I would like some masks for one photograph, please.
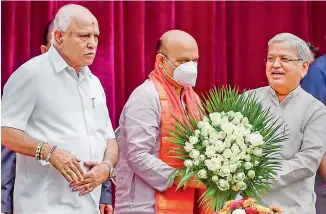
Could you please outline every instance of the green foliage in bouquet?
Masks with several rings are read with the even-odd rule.
[[[264,109],[260,103],[257,96],[251,92],[247,92],[240,94],[237,88],[225,87],[212,89],[202,98],[201,118],[197,119],[191,116],[188,118],[183,118],[183,121],[177,119],[171,134],[170,141],[178,146],[171,151],[173,157],[184,161],[184,167],[175,170],[171,175],[171,179],[178,175],[183,175],[178,187],[182,187],[189,179],[195,176],[208,187],[200,199],[202,205],[204,204],[207,209],[216,210],[220,210],[223,206],[224,202],[234,199],[239,192],[242,192],[244,195],[258,199],[260,194],[268,189],[270,184],[268,181],[274,177],[281,165],[279,153],[281,148],[281,143],[287,139],[287,135],[279,129],[284,125],[271,113],[270,109]]]

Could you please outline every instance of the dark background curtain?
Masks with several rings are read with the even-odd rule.
[[[155,2],[151,1],[141,2],[116,1],[112,2],[88,2],[82,1],[77,3],[87,7],[98,19],[101,33],[97,55],[91,70],[101,80],[107,96],[107,102],[114,127],[117,127],[121,111],[131,92],[146,79],[153,68],[156,42],[165,31],[172,29],[180,29],[189,32],[198,41],[200,56],[198,81],[195,90],[201,93],[215,85],[219,86],[225,84],[238,85],[241,89],[245,88],[249,89],[268,85],[265,77],[264,58],[266,54],[268,40],[279,32],[290,32],[320,47],[321,52],[326,52],[326,2],[224,2],[187,2],[183,1],[173,2]],[[27,60],[39,54],[39,47],[42,42],[43,31],[48,21],[53,19],[58,9],[69,2],[63,1],[39,2],[41,1],[5,2],[1,1],[1,53],[1,88],[5,84],[11,73]]]

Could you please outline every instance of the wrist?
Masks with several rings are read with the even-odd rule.
[[[50,151],[53,146],[49,144],[45,144],[42,151],[42,158],[43,156],[42,160],[45,160],[48,155]]]
[[[101,165],[105,165],[107,167],[109,174],[108,178],[109,177],[112,177],[114,173],[114,168],[112,164],[109,162],[111,161],[105,160],[101,162]]]

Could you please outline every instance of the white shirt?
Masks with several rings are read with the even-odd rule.
[[[78,78],[75,70],[68,65],[52,45],[48,52],[30,60],[17,69],[12,75],[4,87],[2,103],[2,126],[10,127],[22,130],[32,137],[58,146],[71,152],[82,160],[80,164],[84,170],[88,171],[84,165],[83,161],[102,161],[107,145],[107,139],[114,138],[114,134],[106,105],[105,93],[98,78],[92,74],[87,66],[82,68]],[[79,197],[79,192],[73,192],[65,178],[50,164],[44,161],[37,161],[36,158],[17,154],[16,178],[14,192],[14,214],[21,214],[84,214],[99,213],[99,204],[101,185],[88,194]]]

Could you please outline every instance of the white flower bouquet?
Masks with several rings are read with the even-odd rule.
[[[270,113],[269,109],[264,109],[257,99],[255,95],[251,93],[245,93],[240,95],[237,89],[225,88],[218,89],[214,88],[202,99],[202,117],[197,119],[193,117],[185,118],[186,123],[176,119],[175,129],[171,130],[171,136],[170,141],[178,146],[171,151],[174,157],[184,161],[184,167],[177,169],[172,173],[171,178],[180,175],[182,176],[178,188],[184,186],[188,180],[195,177],[208,187],[200,199],[202,204],[213,211],[220,210],[223,206],[224,202],[235,199],[236,195],[240,192],[247,196],[259,199],[259,193],[268,189],[269,185],[268,180],[274,177],[280,165],[279,152],[281,147],[280,143],[287,139],[283,132],[277,133],[282,124],[278,123],[274,116]]]

